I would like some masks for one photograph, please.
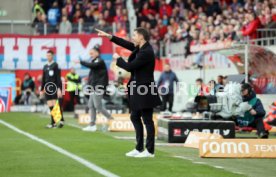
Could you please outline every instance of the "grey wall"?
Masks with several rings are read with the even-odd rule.
[[[4,23],[9,20],[18,21],[27,21],[31,22],[33,17],[32,16],[32,8],[33,0],[0,0],[0,33],[11,33],[11,28],[12,28],[10,23]],[[32,32],[31,27],[28,25],[20,24],[13,26],[13,33],[20,34],[31,34]],[[3,17],[3,13],[5,14]]]

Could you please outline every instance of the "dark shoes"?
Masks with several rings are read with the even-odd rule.
[[[264,139],[268,139],[269,135],[269,132],[267,131],[263,132],[262,131],[259,135],[259,138]]]

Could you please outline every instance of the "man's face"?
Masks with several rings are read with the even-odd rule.
[[[47,53],[46,57],[47,57],[48,62],[51,62],[53,59],[53,55],[51,53]]]
[[[202,84],[200,81],[196,81],[196,86],[200,87]]]
[[[243,96],[247,96],[248,94],[248,89],[244,89],[241,91],[242,95]]]
[[[75,69],[73,68],[71,68],[71,73],[75,74]]]
[[[97,58],[99,54],[98,53],[98,52],[93,49],[91,49],[90,52],[90,57],[93,59]]]
[[[133,43],[134,41],[135,46],[138,46],[142,40],[143,39],[142,35],[138,34],[137,31],[134,31],[132,38]]]
[[[66,22],[67,21],[67,17],[65,16],[63,16],[62,19],[63,22]]]
[[[30,77],[27,73],[24,77],[24,80],[28,80]]]
[[[171,70],[170,65],[167,65],[167,63],[164,67],[165,72],[169,72]]]
[[[219,83],[223,82],[223,78],[221,77],[217,77],[217,79],[218,83]]]

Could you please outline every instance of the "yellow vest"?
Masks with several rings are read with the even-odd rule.
[[[77,84],[69,80],[67,82],[67,86],[66,90],[69,92],[76,91],[77,89],[81,89],[81,84]],[[67,74],[66,77],[67,78],[69,78],[73,80],[77,80],[79,79],[79,75],[75,74],[73,75],[71,72]]]

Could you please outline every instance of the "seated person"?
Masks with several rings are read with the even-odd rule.
[[[263,107],[263,105],[260,99],[257,98],[255,93],[252,88],[250,84],[245,83],[245,84],[242,85],[241,92],[243,100],[243,102],[248,102],[252,107],[252,108],[245,112],[243,117],[239,117],[237,118],[237,122],[238,126],[243,127],[252,127],[257,129],[257,133],[260,138],[268,138],[268,131],[265,130],[263,119],[266,113]]]
[[[29,73],[25,73],[24,75],[24,79],[21,85],[21,94],[17,96],[16,97],[14,103],[17,104],[21,104],[23,99],[24,98],[22,98],[26,91],[28,90],[32,92],[34,92],[35,88],[35,84],[32,78]]]

